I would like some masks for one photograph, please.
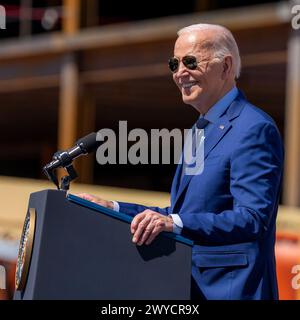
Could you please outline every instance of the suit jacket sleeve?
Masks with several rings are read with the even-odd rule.
[[[131,216],[134,216],[142,212],[147,209],[149,209],[164,215],[168,215],[170,212],[170,207],[161,208],[157,207],[146,206],[138,204],[122,202],[118,202],[120,207],[120,212],[122,212]]]
[[[242,134],[232,155],[230,161],[230,192],[233,198],[233,206],[232,210],[225,210],[221,212],[180,212],[179,215],[183,223],[182,235],[205,244],[227,244],[253,241],[261,237],[268,228],[273,215],[276,214],[282,174],[283,154],[281,139],[276,126],[270,122],[266,122],[256,124]]]

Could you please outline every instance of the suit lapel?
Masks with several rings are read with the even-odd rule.
[[[209,135],[205,137],[204,144],[204,167],[205,165],[205,160],[208,156],[211,151],[221,140],[228,132],[231,129],[232,125],[230,121],[235,118],[239,115],[244,105],[245,100],[243,94],[240,92],[239,96],[232,103],[225,114],[221,117],[218,120],[213,126],[211,130]],[[176,204],[178,201],[181,195],[188,185],[190,181],[193,177],[193,175],[184,175],[184,176],[180,184],[178,189],[172,186],[172,193],[177,191],[177,194],[171,198],[175,198],[174,203],[172,200],[172,208],[175,208]],[[180,176],[179,174],[183,168],[181,163],[181,168],[177,170],[176,174],[178,174],[174,178],[177,187],[179,183],[181,174]]]
[[[204,144],[204,167],[205,165],[205,160],[209,154],[212,149],[216,146],[223,137],[228,132],[231,127],[231,125],[226,116],[222,116],[217,123],[213,124],[213,126],[211,130],[209,135],[205,137]],[[194,176],[195,175],[184,175],[182,180],[179,186],[178,192],[177,192],[174,203],[174,208],[176,204],[176,203],[181,195],[188,185],[190,181]],[[177,182],[179,177],[177,175]]]
[[[213,126],[212,130],[211,130],[209,135],[205,138],[204,145],[204,159],[206,159],[211,150],[216,146],[223,137],[228,132],[231,127],[231,125],[226,115],[222,117],[213,125]]]

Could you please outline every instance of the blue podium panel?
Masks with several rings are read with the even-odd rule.
[[[28,210],[35,210],[36,220],[30,260],[24,288],[16,290],[15,299],[190,299],[191,265],[192,241],[171,233],[161,233],[151,245],[136,246],[132,241],[132,236],[130,230],[130,224],[132,217],[103,207],[72,195],[66,196],[65,192],[53,190],[46,190],[31,194]]]

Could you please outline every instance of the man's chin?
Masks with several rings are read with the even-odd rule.
[[[184,95],[182,95],[182,99],[185,104],[194,104],[192,103],[196,100],[190,95],[191,96]]]
[[[201,105],[197,99],[193,99],[192,97],[186,96],[182,96],[182,101],[186,104],[192,106],[195,110],[196,108],[197,112],[201,113],[200,109],[199,108],[199,104]]]

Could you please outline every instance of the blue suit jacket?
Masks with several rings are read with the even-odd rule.
[[[199,297],[205,299],[278,299],[274,251],[275,237],[275,226],[282,175],[283,161],[283,150],[281,138],[274,121],[265,113],[251,104],[240,93],[222,116],[221,116],[206,138],[204,147],[205,153],[204,170],[200,175],[186,176],[180,184],[181,171],[182,165],[178,165],[171,189],[171,206],[166,208],[148,207],[140,205],[120,202],[120,211],[131,215],[135,215],[148,208],[163,214],[175,213],[179,215],[183,223],[182,235],[195,241],[192,258],[192,274]]]

